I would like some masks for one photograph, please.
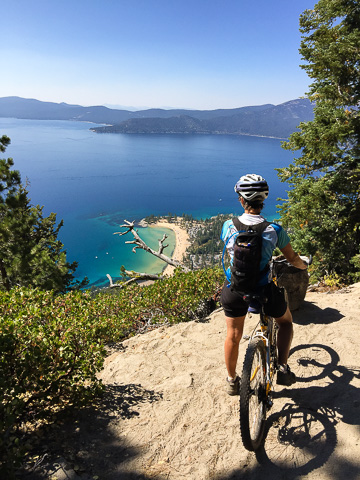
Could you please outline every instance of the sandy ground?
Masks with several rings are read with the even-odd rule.
[[[359,315],[360,283],[333,294],[310,292],[299,310],[293,313],[295,334],[289,363],[298,376],[298,382],[290,388],[276,387],[273,406],[266,421],[266,438],[263,448],[256,454],[244,449],[239,432],[239,397],[230,397],[224,392],[225,372],[223,353],[225,330],[223,310],[217,310],[204,322],[192,322],[161,328],[125,341],[124,348],[108,357],[101,377],[108,388],[106,404],[99,408],[81,412],[76,421],[58,428],[56,444],[63,447],[58,461],[46,478],[100,480],[155,479],[188,480],[271,479],[355,480],[360,478],[360,400]],[[258,319],[253,316],[246,321],[245,333],[250,333]],[[241,343],[238,371],[241,371],[247,341]],[[34,474],[30,478],[45,478]]]
[[[190,245],[189,236],[186,230],[178,225],[173,223],[170,223],[164,220],[161,220],[156,223],[148,226],[153,227],[158,227],[167,228],[173,230],[175,234],[176,239],[175,248],[171,259],[181,262],[188,246]],[[168,265],[164,268],[163,274],[168,276],[172,274],[174,270],[174,266]],[[165,250],[164,252],[166,255],[167,253]]]

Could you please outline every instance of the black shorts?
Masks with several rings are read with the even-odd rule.
[[[272,282],[271,282],[263,287],[258,288],[255,293],[262,293],[266,296],[268,300],[264,305],[264,310],[266,314],[278,319],[286,313],[287,305],[285,298],[284,289],[277,286]],[[243,300],[242,294],[231,290],[230,286],[228,286],[228,282],[226,281],[221,294],[221,302],[226,316],[231,318],[245,316],[248,310],[249,304]]]

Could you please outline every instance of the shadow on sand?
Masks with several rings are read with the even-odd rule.
[[[161,399],[161,395],[145,389],[138,385],[131,385],[108,385],[104,396],[98,405],[66,413],[59,416],[53,424],[40,430],[30,438],[31,450],[22,469],[17,472],[16,478],[26,480],[47,480],[53,478],[60,480],[76,479],[89,480],[96,478],[103,480],[128,480],[132,479],[147,480],[148,476],[135,472],[121,472],[124,464],[141,453],[129,443],[124,435],[113,430],[118,420],[125,420],[138,416],[137,406],[144,402],[155,402]]]
[[[298,365],[298,382],[290,389],[284,389],[279,393],[274,393],[275,405],[277,397],[289,399],[281,411],[274,413],[267,418],[263,446],[255,453],[249,453],[248,458],[251,466],[245,464],[227,475],[213,477],[217,480],[244,479],[258,480],[266,478],[273,480],[283,479],[290,480],[300,479],[326,464],[331,456],[331,464],[325,476],[332,480],[357,480],[360,476],[357,459],[353,462],[335,456],[335,448],[337,444],[336,426],[338,422],[354,425],[360,428],[360,390],[349,383],[355,378],[360,378],[360,368],[339,365],[339,357],[335,350],[326,345],[314,344],[312,345],[300,345],[293,348],[290,354]],[[255,466],[250,456],[255,456],[257,461]],[[308,385],[314,381],[320,385]]]

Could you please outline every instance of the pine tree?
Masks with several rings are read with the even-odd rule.
[[[69,264],[66,259],[66,253],[63,249],[63,245],[57,237],[60,229],[63,225],[62,220],[56,227],[56,214],[52,213],[47,217],[43,217],[43,207],[31,205],[26,188],[22,185],[20,173],[12,168],[14,164],[12,158],[0,159],[0,289],[10,290],[14,286],[38,287],[42,289],[63,292],[69,289],[86,285],[87,281],[80,282],[74,282],[74,272],[77,266],[76,262]],[[4,135],[0,140],[0,149],[3,153],[11,140]]]
[[[312,10],[307,10],[300,16],[300,30],[303,35],[299,51],[306,63],[301,66],[313,81],[307,96],[314,104],[314,120],[300,125],[300,130],[292,134],[284,147],[294,151],[300,150],[302,155],[287,167],[278,170],[280,179],[289,183],[291,187],[287,199],[281,207],[283,225],[292,231],[294,245],[301,252],[315,255],[315,265],[318,275],[331,275],[349,281],[360,278],[360,257],[359,253],[360,235],[360,118],[359,114],[360,94],[360,5],[358,0],[320,0]]]

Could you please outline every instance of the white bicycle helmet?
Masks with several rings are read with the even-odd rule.
[[[247,201],[264,201],[268,197],[269,189],[268,185],[265,179],[259,175],[255,174],[246,174],[239,179],[234,188],[234,190],[237,194],[241,196]]]

